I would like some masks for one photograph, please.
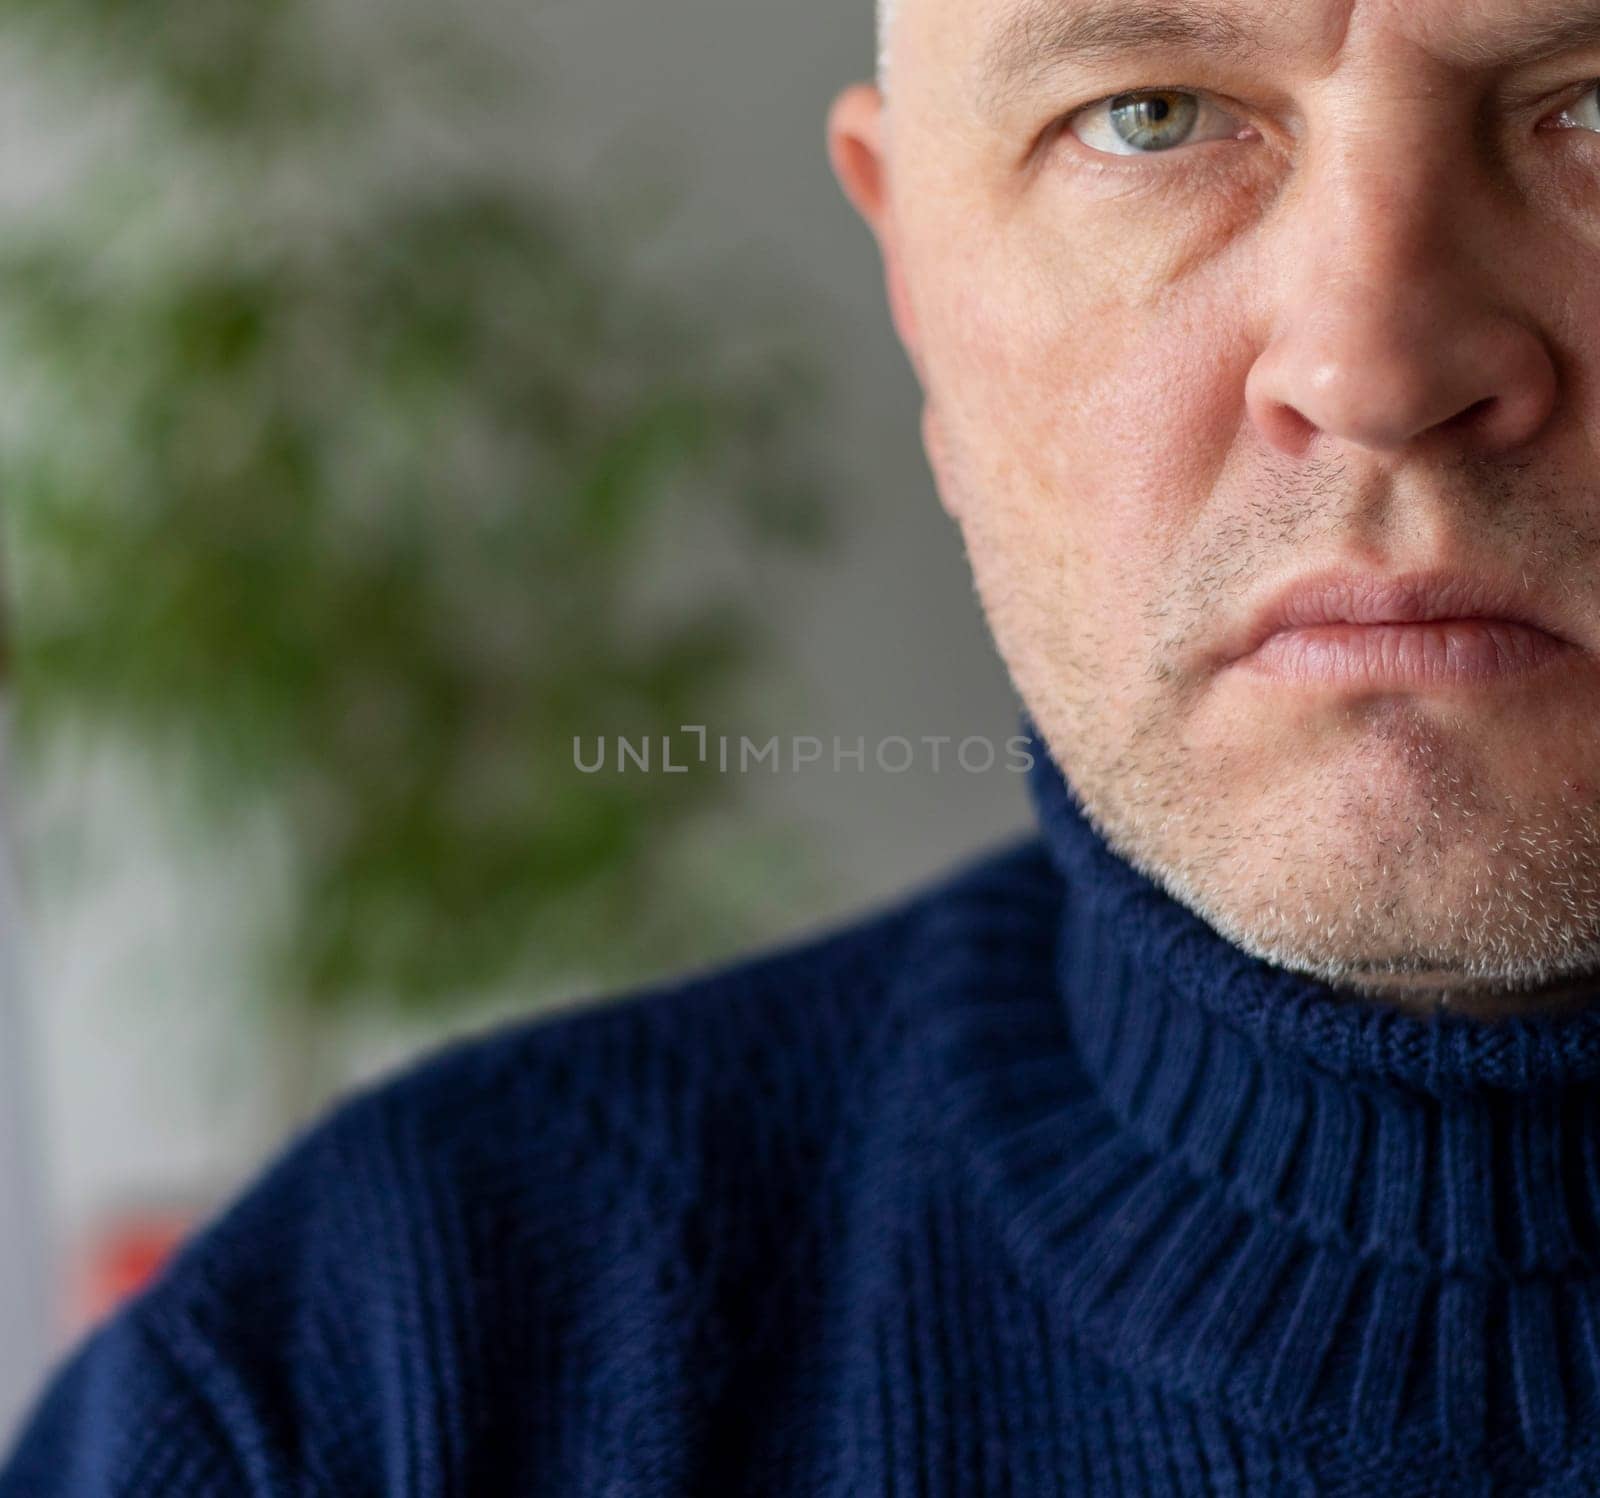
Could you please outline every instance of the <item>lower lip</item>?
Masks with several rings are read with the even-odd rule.
[[[1574,652],[1570,644],[1534,627],[1500,619],[1455,619],[1408,623],[1357,624],[1341,623],[1286,629],[1271,636],[1237,665],[1285,682],[1377,688],[1428,688],[1480,683],[1529,672]]]

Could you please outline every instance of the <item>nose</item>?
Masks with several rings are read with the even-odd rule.
[[[1458,165],[1452,186],[1395,162],[1393,153],[1380,168],[1347,160],[1325,175],[1331,186],[1302,194],[1286,229],[1287,271],[1273,334],[1247,376],[1246,403],[1250,418],[1268,443],[1296,457],[1321,439],[1392,455],[1427,439],[1448,438],[1487,452],[1517,448],[1543,428],[1556,402],[1557,377],[1550,349],[1531,319],[1514,306],[1518,257],[1505,239],[1505,206],[1472,203]]]

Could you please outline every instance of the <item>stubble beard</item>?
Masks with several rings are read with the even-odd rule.
[[[1240,948],[1264,961],[1365,997],[1385,997],[1408,1007],[1450,1007],[1487,1014],[1587,995],[1600,964],[1600,807],[1592,797],[1522,793],[1489,782],[1456,728],[1402,698],[1374,705],[1352,729],[1350,753],[1335,750],[1322,764],[1285,764],[1279,786],[1264,785],[1260,759],[1231,748],[1201,756],[1179,740],[1170,700],[1149,700],[1133,730],[1119,740],[1091,702],[1052,684],[1012,677],[1084,814],[1113,851]]]
[[[1142,696],[1121,715],[1108,714],[1104,663],[1127,644],[1066,588],[1066,552],[1048,562],[1002,527],[994,533],[964,443],[945,441],[935,472],[961,533],[988,625],[1016,690],[1089,822],[1113,851],[1236,946],[1263,960],[1352,994],[1413,1008],[1481,1015],[1581,1006],[1600,998],[1600,792],[1531,790],[1488,772],[1471,746],[1470,726],[1417,700],[1394,696],[1356,710],[1362,718],[1318,764],[1270,762],[1275,745],[1191,748],[1180,730],[1197,689],[1153,657],[1137,678]]]

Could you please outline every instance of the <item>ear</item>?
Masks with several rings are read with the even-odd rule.
[[[871,83],[856,83],[842,90],[834,99],[827,115],[827,144],[830,163],[841,188],[876,236],[880,231],[887,207],[887,177],[884,145],[885,103],[879,89]]]
[[[891,315],[897,333],[920,377],[918,330],[902,272],[900,239],[889,190],[885,100],[876,85],[860,82],[844,89],[834,100],[827,116],[827,145],[830,164],[842,190],[874,234],[882,256]]]

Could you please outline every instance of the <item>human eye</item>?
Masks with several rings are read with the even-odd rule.
[[[1090,149],[1106,154],[1129,156],[1150,155],[1184,145],[1223,139],[1243,139],[1254,133],[1205,95],[1188,90],[1159,88],[1121,93],[1088,105],[1070,115],[1062,127]]]
[[[1550,123],[1552,128],[1573,129],[1586,129],[1592,132],[1600,131],[1600,79],[1588,84],[1586,92],[1577,100],[1552,117]]]

